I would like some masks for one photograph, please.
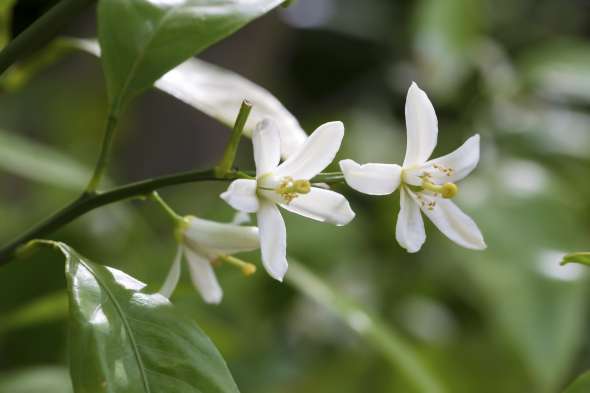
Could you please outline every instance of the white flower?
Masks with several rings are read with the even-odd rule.
[[[340,166],[348,185],[358,191],[373,195],[386,195],[394,192],[401,183],[400,194],[401,208],[398,217],[396,229],[396,236],[398,243],[409,252],[418,252],[426,238],[421,210],[443,234],[459,245],[471,249],[485,249],[486,245],[479,229],[473,220],[460,210],[450,199],[457,193],[458,189],[454,183],[464,178],[475,168],[479,160],[479,135],[472,136],[457,150],[440,158],[428,160],[437,143],[438,126],[435,111],[426,94],[413,82],[408,91],[405,110],[407,133],[407,147],[403,166],[392,164],[371,164],[360,165],[351,160],[340,161]]]
[[[256,168],[256,179],[236,179],[221,196],[229,205],[238,210],[246,212],[256,212],[260,234],[262,261],[265,268],[273,278],[282,281],[288,267],[286,256],[286,226],[277,205],[287,210],[318,221],[341,225],[349,223],[355,215],[346,199],[341,195],[333,191],[311,186],[310,180],[330,164],[338,151],[344,134],[344,125],[340,122],[332,122],[323,124],[307,139],[303,145],[291,154],[287,160],[280,164],[280,134],[273,120],[266,119],[258,124],[252,135]]]
[[[179,242],[178,250],[170,271],[160,292],[164,296],[169,297],[176,287],[180,277],[182,256],[186,257],[192,281],[198,291],[207,303],[219,303],[222,298],[222,291],[214,271],[212,264],[221,261],[228,261],[240,264],[244,273],[248,275],[255,271],[254,266],[231,257],[231,255],[240,252],[252,251],[259,248],[258,228],[250,226],[243,226],[227,223],[220,223],[190,216],[185,218],[179,230],[178,236]]]

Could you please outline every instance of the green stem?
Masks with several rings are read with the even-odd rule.
[[[16,62],[41,47],[52,39],[57,32],[70,22],[73,16],[78,14],[88,6],[94,3],[97,0],[63,0],[55,6],[30,25],[30,26],[15,38],[0,52],[0,75]]]
[[[21,247],[31,240],[45,237],[79,217],[97,208],[120,201],[141,196],[148,196],[154,191],[168,186],[201,181],[227,181],[245,177],[244,172],[232,171],[222,177],[217,175],[213,169],[205,171],[192,171],[179,173],[141,181],[118,187],[106,192],[96,193],[84,193],[78,198],[20,236],[0,250],[0,266],[8,263],[15,255]],[[330,181],[326,181],[324,174],[320,174],[311,180],[315,182],[330,182],[341,181],[341,178],[336,180],[334,174],[330,174]]]
[[[159,204],[162,208],[172,219],[175,223],[182,222],[184,221],[183,217],[182,217],[175,212],[160,196],[158,192],[154,191],[151,195],[150,197]]]
[[[114,134],[118,121],[119,106],[115,102],[111,107],[107,120],[104,134],[98,159],[92,176],[86,188],[85,192],[89,194],[95,193],[105,172],[110,160],[111,153]]]
[[[252,105],[246,100],[244,100],[241,106],[237,117],[227,146],[220,164],[216,167],[216,172],[219,176],[223,176],[230,171],[233,165],[240,140],[246,123],[252,108]]]

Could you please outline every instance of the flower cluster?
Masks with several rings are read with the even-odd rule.
[[[217,223],[193,217],[184,219],[179,231],[179,250],[171,271],[161,292],[169,296],[178,281],[182,254],[187,258],[194,284],[207,302],[216,303],[221,300],[222,292],[212,267],[215,263],[224,261],[240,266],[245,274],[251,274],[255,267],[230,255],[238,252],[255,250],[260,246],[263,265],[271,277],[282,282],[288,268],[286,253],[287,231],[279,207],[307,218],[340,226],[348,224],[356,215],[343,195],[314,183],[312,179],[332,163],[340,147],[344,134],[344,125],[340,122],[331,122],[321,125],[301,144],[285,153],[279,128],[273,119],[267,118],[258,123],[252,134],[256,176],[233,181],[221,196],[234,209],[246,213],[256,213],[258,227]],[[418,252],[426,238],[422,213],[429,218],[438,229],[456,244],[471,249],[482,249],[486,247],[483,237],[475,222],[458,208],[451,200],[458,192],[457,182],[467,176],[479,162],[479,135],[473,136],[454,152],[436,159],[429,159],[437,143],[438,127],[435,111],[426,94],[414,82],[408,90],[405,110],[407,133],[407,148],[403,165],[374,163],[361,165],[349,159],[338,162],[346,183],[355,190],[369,195],[389,195],[399,188],[401,206],[397,220],[396,237],[399,244],[409,252]]]

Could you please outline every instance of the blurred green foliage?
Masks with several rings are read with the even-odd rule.
[[[310,132],[321,122],[341,118],[348,130],[340,157],[372,162],[401,162],[404,143],[403,107],[405,91],[413,79],[430,95],[439,116],[439,144],[435,156],[452,151],[474,132],[482,134],[482,160],[479,167],[461,187],[457,203],[477,221],[489,246],[484,253],[459,249],[429,225],[427,243],[419,254],[406,254],[393,239],[399,197],[374,198],[344,189],[358,215],[351,225],[337,229],[287,214],[289,252],[334,288],[381,317],[385,326],[410,342],[450,392],[558,392],[590,365],[588,276],[582,265],[558,265],[565,253],[590,248],[590,184],[586,181],[590,168],[590,5],[583,1],[427,0],[412,2],[379,0],[298,0],[286,9],[275,12],[204,53],[205,58],[235,70],[273,91]],[[226,295],[220,307],[205,306],[185,276],[172,300],[203,327],[224,355],[242,392],[411,392],[396,367],[321,306],[260,272],[249,280],[225,265],[218,271]],[[75,55],[47,69],[19,90],[0,96],[0,128],[13,132],[0,134],[0,239],[7,241],[77,195],[78,176],[94,164],[106,111],[106,92],[97,60]],[[44,299],[55,299],[57,310],[65,284],[61,257],[44,252],[0,269],[0,392],[20,392],[16,387],[50,378],[60,381],[60,369],[32,368],[66,365],[66,326],[64,313],[50,314]],[[230,131],[160,93],[148,93],[125,115],[117,142],[112,177],[118,182],[179,170],[213,166]],[[128,202],[94,212],[54,235],[95,260],[114,266],[148,283],[154,291],[161,285],[176,248],[167,218],[149,202]],[[218,197],[223,184],[200,184],[175,187],[161,192],[179,212],[227,221],[233,213]],[[51,148],[52,167],[20,162],[18,156],[42,159],[46,155],[21,141]],[[244,141],[239,166],[252,169],[250,145]],[[93,31],[81,24],[73,33]],[[14,319],[22,322],[6,329]]]

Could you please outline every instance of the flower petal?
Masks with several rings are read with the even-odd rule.
[[[276,205],[269,201],[261,201],[257,216],[260,235],[262,261],[265,268],[270,276],[281,282],[288,268],[288,263],[286,257],[286,229],[284,221]]]
[[[182,245],[179,245],[176,254],[169,272],[159,292],[161,294],[167,298],[170,298],[176,287],[179,281],[181,273],[181,261],[183,253]]]
[[[487,247],[480,231],[476,223],[456,206],[451,200],[438,197],[437,198],[431,197],[422,193],[423,200],[428,201],[433,200],[435,204],[432,209],[422,208],[423,212],[442,233],[455,243],[461,246],[469,249],[482,250]],[[417,197],[414,193],[412,196],[418,203]]]
[[[256,189],[257,185],[255,180],[245,179],[238,179],[233,181],[225,192],[219,196],[235,209],[249,213],[256,212],[259,207],[259,202],[256,193]]]
[[[435,111],[425,92],[420,89],[414,81],[408,91],[406,100],[405,111],[407,134],[407,147],[403,167],[419,164],[423,164],[429,158],[437,143],[438,126]]]
[[[400,210],[398,216],[396,227],[396,238],[399,244],[409,252],[412,253],[419,251],[426,239],[426,237],[423,220],[421,216],[419,205],[414,201],[410,195],[412,192],[405,187],[400,190]]]
[[[187,259],[192,281],[195,287],[203,298],[208,303],[216,304],[221,301],[223,294],[212,266],[209,260],[204,256],[185,247],[184,251]]]
[[[278,129],[276,123],[272,120],[268,118],[257,124],[252,136],[255,163],[256,165],[256,174],[259,176],[274,171],[278,165],[280,160],[280,138]]]
[[[265,118],[272,118],[277,124],[280,135],[281,153],[285,159],[304,144],[307,136],[296,119],[270,92],[241,76],[233,72],[195,58],[192,58],[177,66],[155,82],[155,87],[175,97],[180,100],[229,126],[233,126],[244,98],[252,103],[252,109],[244,129],[244,135],[251,137],[256,125]]]
[[[429,161],[421,167],[411,168],[404,171],[404,181],[410,184],[417,185],[421,185],[422,179],[420,178],[425,172],[430,174],[430,179],[438,184],[442,184],[446,182],[456,182],[461,180],[471,173],[478,163],[480,155],[480,139],[479,135],[475,135],[470,138],[460,147],[451,153],[441,157]]]
[[[340,226],[348,224],[355,216],[355,214],[346,198],[342,195],[336,192],[315,187],[312,187],[309,193],[300,195],[287,204],[283,203],[280,206],[291,212],[322,222],[330,223]]]
[[[238,225],[246,224],[251,222],[251,219],[250,214],[243,212],[240,211],[236,212],[231,222],[231,224]]]
[[[194,250],[203,248],[210,249],[226,254],[231,254],[235,253],[255,250],[259,248],[259,243],[258,228],[251,226],[243,226],[206,220],[195,217],[189,217],[189,225],[184,234],[184,240],[188,246]]]
[[[344,175],[347,184],[352,188],[360,192],[371,195],[387,195],[392,193],[396,190],[400,183],[401,177],[401,168],[399,165],[391,164],[367,163],[369,164],[360,165],[352,160],[348,159],[340,161],[339,165]]]
[[[310,179],[319,173],[329,165],[334,159],[340,147],[344,134],[344,126],[342,122],[336,121],[326,123],[317,128],[308,138],[303,146],[293,154],[276,169],[275,175],[280,177],[289,176],[295,179]]]
[[[447,182],[456,182],[461,180],[471,173],[478,163],[480,156],[480,136],[477,134],[470,138],[460,147],[451,153],[433,160],[428,161],[426,164],[433,176]],[[443,169],[452,169],[449,175],[445,174],[441,169],[437,169],[435,165]]]

